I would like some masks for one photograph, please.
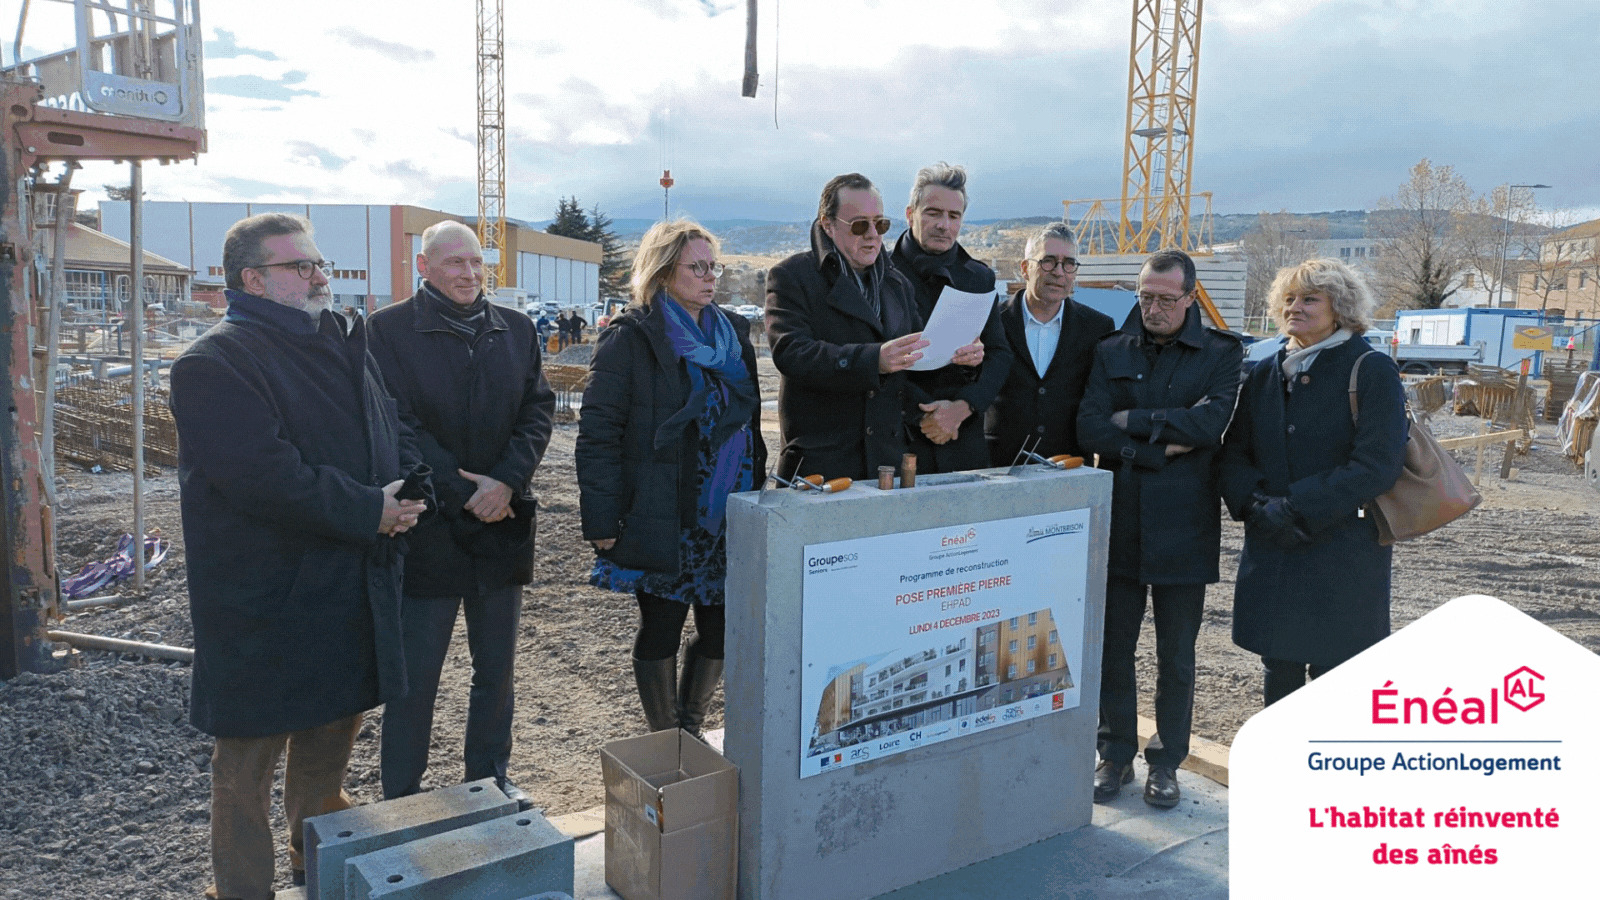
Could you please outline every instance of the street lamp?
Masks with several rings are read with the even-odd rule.
[[[1551,187],[1545,184],[1507,184],[1506,199],[1507,208],[1505,212],[1502,247],[1498,266],[1497,281],[1497,297],[1495,305],[1498,309],[1504,306],[1504,278],[1506,259],[1509,252],[1509,243],[1513,202],[1513,191],[1520,188],[1525,189],[1546,189]]]

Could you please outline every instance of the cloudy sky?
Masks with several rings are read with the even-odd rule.
[[[855,169],[877,180],[895,210],[917,166],[939,160],[964,163],[972,173],[970,218],[1060,214],[1062,199],[1112,196],[1119,193],[1131,12],[1129,0],[761,0],[759,96],[741,98],[745,14],[738,0],[508,0],[505,13],[509,215],[530,220],[550,218],[560,196],[573,195],[617,218],[659,216],[661,169],[673,169],[672,210],[702,218],[807,219],[824,180]],[[1395,189],[1420,157],[1454,166],[1480,192],[1503,182],[1544,182],[1544,205],[1600,211],[1600,122],[1590,90],[1600,4],[1589,0],[1510,3],[1482,0],[1213,0],[1204,7],[1193,187],[1214,192],[1216,211],[1364,209]],[[377,4],[300,0],[203,0],[209,151],[197,164],[145,169],[151,199],[407,203],[469,213],[476,211],[475,17],[473,0],[393,1]],[[126,168],[100,163],[77,175],[75,187],[127,182]],[[35,51],[55,50],[42,10],[30,20],[28,45]]]

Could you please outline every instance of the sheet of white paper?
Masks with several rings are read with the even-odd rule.
[[[931,344],[922,350],[922,358],[910,367],[912,371],[927,371],[937,369],[949,364],[956,350],[973,342],[979,335],[994,305],[994,293],[968,293],[945,286],[921,335]]]

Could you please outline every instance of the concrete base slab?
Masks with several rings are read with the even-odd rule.
[[[305,820],[307,864],[306,895],[311,900],[345,900],[345,862],[351,858],[518,812],[517,803],[507,798],[496,786],[493,779],[484,779],[396,799],[357,807]]]
[[[1224,900],[1228,895],[1228,788],[1185,770],[1178,775],[1184,799],[1176,809],[1158,810],[1143,803],[1141,795],[1146,770],[1141,759],[1135,762],[1136,778],[1114,802],[1095,805],[1091,825],[881,896],[876,900],[969,900],[975,898],[1027,898],[1033,900],[1135,897],[1145,900]],[[577,842],[574,898],[578,900],[622,900],[604,883],[603,836],[596,835]]]
[[[572,892],[574,884],[574,840],[559,833],[542,815],[529,811],[462,828],[352,858],[346,862],[346,897],[363,900],[515,900],[548,891]]]

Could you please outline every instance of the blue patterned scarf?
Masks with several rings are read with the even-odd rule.
[[[660,426],[654,442],[658,448],[675,439],[682,427],[706,414],[713,389],[725,400],[720,418],[710,426],[710,442],[715,458],[712,473],[703,486],[698,508],[706,512],[700,524],[713,534],[721,533],[727,495],[735,489],[743,459],[751,454],[751,436],[747,428],[759,403],[759,391],[744,362],[738,336],[724,312],[712,305],[705,308],[701,318],[708,322],[708,334],[683,307],[660,291],[652,302],[663,311],[666,334],[677,356],[686,362],[692,390],[686,405]]]

